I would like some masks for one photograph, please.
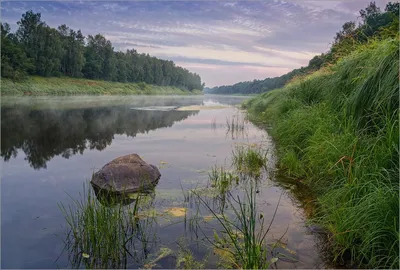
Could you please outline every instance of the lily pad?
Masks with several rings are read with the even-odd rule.
[[[204,221],[210,221],[218,218],[223,219],[224,217],[224,216],[220,214],[215,214],[217,215],[208,215],[203,217]]]
[[[273,258],[269,261],[272,263],[276,263],[279,259],[275,257],[276,258]]]
[[[165,210],[165,214],[166,213],[172,216],[177,217],[182,217],[186,215],[187,209],[188,208],[178,207],[172,207]]]
[[[137,213],[136,217],[141,218],[150,218],[158,216],[160,216],[163,214],[159,212],[155,209],[151,209],[144,211],[139,211],[141,212]]]

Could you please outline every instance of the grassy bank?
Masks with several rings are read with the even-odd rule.
[[[82,94],[89,95],[93,94],[94,95],[178,95],[199,94],[203,93],[200,90],[188,91],[169,86],[165,86],[149,85],[145,83],[125,83],[94,80],[72,78],[66,77],[56,78],[58,77],[43,77],[33,76],[35,77],[30,77],[26,80],[21,82],[14,82],[11,80],[3,78],[1,80],[1,95],[78,95]]]
[[[275,138],[277,143],[280,168],[288,175],[308,184],[315,192],[317,199],[318,213],[315,219],[331,232],[333,251],[337,258],[349,255],[352,263],[360,267],[383,268],[399,268],[399,79],[399,39],[388,39],[383,41],[372,41],[362,46],[333,66],[316,72],[308,76],[294,80],[283,88],[265,93],[250,100],[244,104],[253,120],[261,124],[272,127],[270,133]]]

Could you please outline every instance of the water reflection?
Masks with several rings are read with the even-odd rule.
[[[14,105],[13,107],[1,107],[1,155],[5,161],[17,156],[19,148],[25,153],[26,159],[34,169],[46,168],[46,163],[56,156],[61,156],[67,159],[72,155],[83,154],[85,149],[95,149],[101,151],[111,144],[115,134],[123,134],[134,137],[139,133],[145,133],[159,128],[172,126],[174,122],[180,121],[198,113],[198,111],[148,111],[131,109],[131,106],[126,105],[102,107],[69,109],[41,109],[20,105]]]
[[[16,98],[15,104],[5,106],[2,99],[2,143],[1,154],[7,162],[3,161],[2,198],[2,264],[5,268],[88,268],[92,267],[143,268],[176,268],[182,258],[179,243],[183,242],[184,257],[186,262],[204,262],[204,268],[217,268],[219,258],[209,240],[213,241],[215,231],[222,236],[222,228],[217,219],[205,205],[201,203],[200,198],[220,217],[224,214],[234,222],[235,214],[231,206],[238,206],[233,199],[242,198],[246,181],[237,183],[235,178],[221,185],[209,183],[209,175],[215,165],[224,166],[229,174],[238,175],[230,170],[231,159],[227,158],[238,145],[262,144],[267,138],[267,149],[273,145],[265,134],[247,122],[248,128],[242,128],[242,120],[234,115],[239,114],[234,108],[214,109],[204,109],[199,112],[179,111],[168,111],[169,107],[195,105],[238,104],[241,100],[237,98],[213,97],[212,102],[206,97],[181,97],[177,98],[143,97],[91,97],[90,102],[80,97],[46,98],[35,101]],[[162,177],[154,192],[138,200],[135,196],[113,205],[100,203],[93,191],[92,202],[96,201],[96,209],[103,211],[97,220],[99,226],[89,227],[75,223],[77,235],[83,236],[86,228],[94,228],[81,245],[74,240],[73,233],[66,237],[69,227],[65,221],[65,217],[58,207],[60,203],[77,210],[76,200],[82,201],[82,181],[91,177],[93,167],[100,167],[113,158],[127,154],[131,149],[144,157],[151,164],[160,165]],[[272,257],[277,257],[281,252],[292,258],[291,251],[296,251],[298,263],[286,262],[280,259],[277,263],[279,268],[319,268],[320,257],[315,248],[314,236],[308,235],[303,227],[302,213],[284,192],[275,220],[267,237],[268,243],[276,243],[283,234],[280,249]],[[271,220],[282,189],[273,185],[268,179],[276,179],[264,173],[260,185],[256,187],[257,204],[267,225]],[[112,209],[123,209],[127,219],[112,219]],[[131,136],[164,126],[171,126],[147,134],[128,138],[114,134],[124,134]],[[33,170],[27,166],[33,162],[39,169],[41,164],[48,165],[48,170]],[[149,106],[165,106],[164,111],[156,112]],[[197,268],[192,265],[179,265],[180,268]],[[64,154],[71,159],[52,158]],[[130,110],[138,107],[149,109],[145,111]],[[268,161],[274,160],[274,154],[269,152]],[[227,135],[227,119],[232,126]],[[20,157],[9,160],[13,155],[13,150]],[[60,256],[65,241],[68,245]],[[78,216],[91,211],[79,211]],[[25,149],[29,156],[23,160]],[[133,215],[135,204],[139,210]],[[111,226],[112,221],[122,226]],[[192,195],[194,189],[200,197]],[[121,246],[127,241],[125,246],[129,253]],[[289,223],[290,229],[284,234]],[[271,163],[270,170],[275,168]],[[180,123],[172,123],[185,119]]]

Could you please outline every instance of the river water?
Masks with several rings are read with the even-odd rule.
[[[244,119],[244,114],[236,106],[248,97],[206,96],[151,96],[95,97],[86,96],[76,97],[2,97],[1,112],[1,263],[3,268],[55,268],[84,267],[73,263],[73,254],[66,248],[66,237],[68,226],[58,204],[69,205],[82,194],[84,183],[91,179],[91,174],[116,157],[137,152],[146,162],[158,166],[162,176],[152,196],[152,207],[159,213],[165,213],[172,209],[185,209],[186,217],[176,216],[156,215],[150,230],[151,239],[147,239],[146,253],[141,258],[131,261],[123,266],[133,268],[142,267],[158,254],[162,248],[168,248],[176,254],[180,243],[184,242],[196,260],[205,260],[205,268],[216,268],[218,259],[204,239],[221,228],[217,222],[210,222],[205,225],[199,225],[201,230],[191,230],[186,218],[194,215],[200,206],[185,200],[185,191],[204,185],[208,180],[208,173],[215,164],[230,167],[230,155],[237,144],[257,144],[268,149],[268,172],[264,178],[257,197],[258,210],[270,221],[281,196],[277,212],[267,237],[269,244],[280,240],[279,250],[282,255],[273,267],[280,268],[322,268],[326,266],[322,258],[318,236],[311,233],[305,225],[304,211],[293,195],[298,187],[274,177],[274,146],[267,133],[244,120],[245,129],[238,133],[226,125],[234,117]],[[165,268],[175,268],[175,262],[172,258],[157,261],[154,267]]]

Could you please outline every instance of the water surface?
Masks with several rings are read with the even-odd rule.
[[[248,97],[206,96],[189,97],[132,96],[114,97],[3,97],[1,107],[1,142],[2,172],[1,195],[2,218],[1,261],[3,268],[66,268],[74,266],[70,255],[65,249],[66,223],[57,203],[71,204],[71,197],[78,199],[83,190],[83,183],[90,179],[92,173],[116,157],[137,152],[146,161],[159,167],[162,175],[151,199],[152,207],[162,213],[172,207],[188,207],[188,217],[198,210],[198,205],[185,203],[184,192],[207,183],[209,169],[216,164],[230,167],[232,149],[239,143],[257,143],[269,148],[269,171],[274,169],[273,143],[266,132],[259,129],[250,123],[246,123],[246,132],[241,134],[228,131],[225,120],[244,115],[235,107]],[[273,242],[280,238],[284,244],[283,251],[293,255],[293,260],[278,260],[276,268],[322,268],[324,264],[318,252],[318,239],[307,231],[304,222],[304,214],[298,204],[270,173],[264,180],[257,198],[259,207],[267,220],[271,219],[279,198],[283,194],[267,241]],[[141,267],[164,246],[177,251],[179,238],[185,240],[196,259],[201,260],[208,255],[206,267],[217,267],[217,258],[204,242],[204,236],[218,229],[218,224],[211,223],[203,227],[201,233],[188,229],[189,225],[178,218],[161,218],[154,221],[148,233],[152,238],[148,240],[147,252],[141,258],[131,261],[126,267]],[[174,268],[173,261],[160,262],[159,267]],[[176,110],[178,106],[202,105],[190,110]]]

